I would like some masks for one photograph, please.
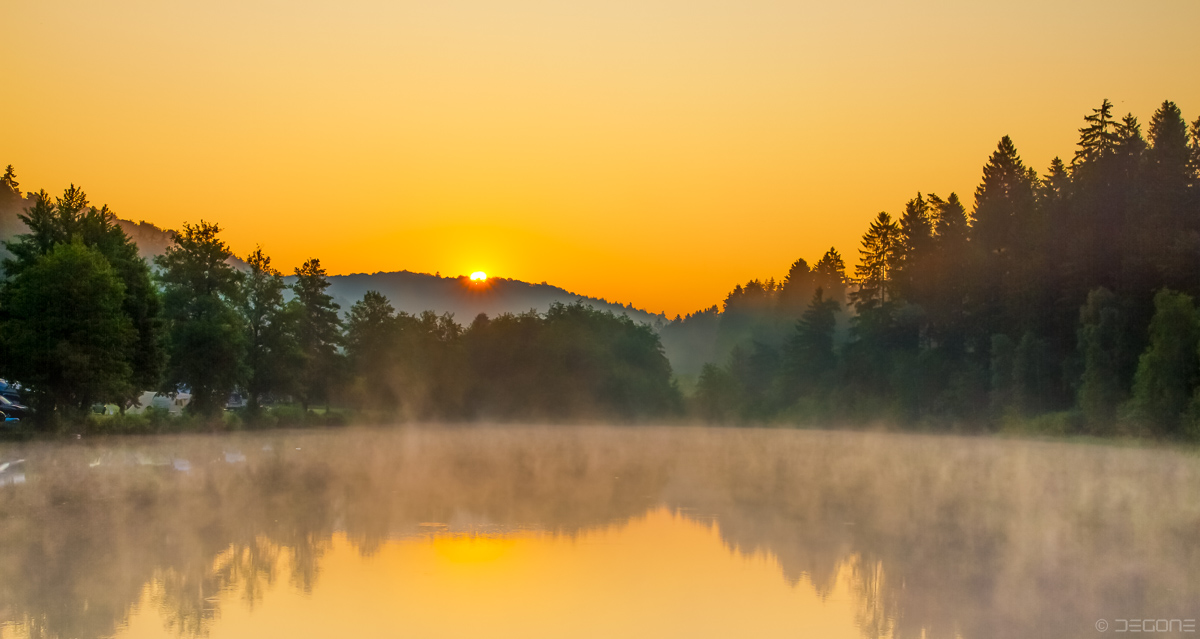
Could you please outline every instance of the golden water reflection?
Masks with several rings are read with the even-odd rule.
[[[206,630],[209,637],[329,637],[351,635],[358,637],[689,637],[782,636],[859,637],[852,587],[852,571],[848,565],[831,591],[820,596],[811,582],[787,583],[775,558],[765,554],[741,555],[726,548],[715,525],[700,523],[660,508],[629,521],[570,537],[541,532],[502,534],[437,534],[385,542],[372,555],[364,556],[344,534],[335,534],[322,556],[319,577],[310,595],[280,582],[259,593],[251,606],[240,584],[222,590],[215,605],[221,613]],[[129,639],[163,636],[163,606],[170,607],[160,583],[148,588],[127,626],[116,636]],[[277,574],[290,572],[291,554],[282,550],[270,570]]]
[[[0,541],[0,637],[52,639],[71,637],[587,637],[839,637],[953,639],[1096,636],[1096,619],[1200,617],[1200,460],[1195,451],[889,434],[748,429],[506,426],[502,427],[358,429],[0,444]]]

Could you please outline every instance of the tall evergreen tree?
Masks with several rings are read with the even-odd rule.
[[[984,167],[982,182],[976,190],[973,217],[971,243],[979,259],[975,269],[975,297],[978,305],[977,316],[987,320],[979,328],[982,335],[990,335],[1004,329],[1026,329],[1036,311],[1031,308],[1035,295],[1032,289],[1036,282],[1031,276],[1030,267],[1037,225],[1035,214],[1034,184],[1010,137],[1004,136]]]
[[[853,295],[856,305],[861,313],[864,309],[877,308],[894,299],[896,292],[895,276],[901,265],[903,257],[903,245],[901,231],[899,227],[886,212],[880,212],[872,222],[863,237],[860,252],[860,262],[856,267],[858,289]]]
[[[1113,104],[1105,98],[1100,107],[1093,110],[1092,114],[1084,117],[1086,125],[1079,129],[1080,139],[1072,165],[1075,168],[1104,159],[1111,155],[1115,154],[1121,138],[1121,124],[1113,117]]]
[[[335,381],[338,371],[338,347],[342,341],[341,330],[341,321],[338,314],[339,306],[326,291],[329,285],[326,271],[315,257],[294,270],[296,279],[292,286],[295,296],[294,302],[297,307],[297,324],[296,332],[303,359],[297,387],[297,394],[305,412],[313,401],[328,401],[331,387]]]
[[[9,164],[6,168],[4,175],[0,179],[0,189],[17,198],[21,197],[21,193],[13,165]]]
[[[846,291],[848,280],[844,261],[840,254],[835,248],[831,247],[813,267],[813,273],[816,284],[825,291],[825,298],[836,301],[840,304],[846,301]]]
[[[808,297],[815,288],[815,274],[810,268],[806,260],[799,258],[791,265],[779,288],[779,304],[782,314],[789,318],[797,317],[802,313]]]
[[[792,387],[802,392],[806,388],[811,390],[823,382],[825,377],[833,371],[837,363],[834,347],[834,333],[836,325],[836,314],[840,309],[840,304],[835,300],[825,298],[823,290],[818,288],[814,294],[807,309],[796,325],[795,333],[789,341],[787,347],[787,359],[785,366],[792,378]]]
[[[931,254],[934,238],[933,232],[934,224],[930,203],[918,192],[915,198],[908,201],[899,222],[902,255],[900,272],[898,276],[898,287],[909,300],[918,303],[923,303],[926,291],[925,286],[929,280],[929,270]]]
[[[1149,130],[1149,147],[1146,153],[1144,189],[1140,197],[1145,216],[1139,226],[1140,252],[1153,262],[1154,276],[1173,288],[1200,294],[1200,284],[1195,273],[1200,266],[1196,257],[1195,243],[1200,224],[1190,206],[1191,167],[1187,125],[1178,106],[1166,100],[1151,118]]]
[[[184,223],[183,230],[174,234],[173,243],[155,262],[161,269],[157,276],[163,291],[163,315],[167,323],[168,364],[163,389],[172,393],[187,390],[191,395],[188,411],[210,417],[219,414],[242,375],[243,358],[245,350],[245,331],[239,311],[242,276],[228,262],[231,254],[226,244],[218,237],[220,227],[201,221],[195,225]]]

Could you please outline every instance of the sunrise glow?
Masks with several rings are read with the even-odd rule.
[[[470,277],[471,281],[480,282],[487,281],[488,277],[486,273],[482,271],[476,271],[471,274]]]

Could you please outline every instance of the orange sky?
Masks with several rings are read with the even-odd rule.
[[[796,256],[814,260],[832,244],[852,260],[867,221],[880,210],[897,212],[916,191],[957,192],[969,202],[983,163],[1000,136],[1011,133],[1026,161],[1043,170],[1054,155],[1070,156],[1082,116],[1106,97],[1145,122],[1163,98],[1175,100],[1190,121],[1200,115],[1199,41],[1200,2],[1185,0],[1131,4],[1105,0],[1042,2],[794,2],[758,0],[390,1],[211,0],[204,2],[42,0],[6,4],[0,31],[5,87],[0,104],[0,164],[16,164],[22,187],[58,191],[73,181],[126,218],[172,227],[202,218],[221,223],[234,250],[243,256],[258,242],[287,270],[314,255],[333,273],[404,269],[455,275],[482,270],[675,314],[717,303],[734,284],[752,277],[782,276]]]

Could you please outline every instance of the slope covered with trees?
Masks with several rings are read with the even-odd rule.
[[[546,307],[522,313],[480,313],[466,325],[449,313],[405,311],[414,300],[386,294],[414,273],[329,277],[315,258],[285,277],[260,249],[236,262],[213,224],[186,225],[149,265],[111,210],[89,206],[82,190],[22,195],[11,167],[0,181],[0,206],[25,208],[19,220],[29,231],[6,243],[5,280],[0,288],[0,373],[28,385],[42,420],[79,414],[95,402],[126,404],[143,388],[192,392],[191,412],[213,416],[235,389],[248,396],[251,416],[272,400],[292,399],[304,409],[333,404],[417,419],[640,418],[690,414],[719,422],[889,423],[912,428],[988,429],[1019,426],[1060,433],[1143,434],[1186,439],[1200,436],[1200,214],[1200,118],[1189,125],[1177,105],[1167,100],[1151,117],[1146,133],[1132,113],[1118,118],[1107,100],[1085,118],[1072,159],[1053,159],[1043,175],[1027,165],[1006,135],[987,159],[970,209],[957,194],[916,193],[895,215],[881,211],[869,222],[852,265],[833,247],[813,263],[798,258],[782,279],[753,280],[734,288],[721,304],[666,323],[587,299],[565,305],[534,286],[502,280],[477,287],[451,280],[459,296],[484,296],[503,287],[522,285]]]
[[[987,161],[969,213],[957,195],[916,194],[896,217],[880,212],[865,231],[852,277],[838,263],[830,281],[820,282],[802,312],[791,293],[795,267],[784,285],[754,281],[734,289],[714,322],[717,363],[704,366],[697,382],[696,409],[713,420],[781,419],[890,420],[926,427],[964,425],[994,426],[1037,418],[1043,427],[1100,434],[1121,431],[1195,437],[1200,410],[1195,388],[1198,379],[1196,294],[1200,294],[1200,118],[1188,126],[1178,106],[1168,100],[1153,114],[1146,135],[1133,114],[1118,118],[1107,99],[1085,119],[1074,156],[1068,163],[1055,158],[1043,175],[1024,163],[1013,140],[1005,135]],[[664,342],[696,320],[690,316],[664,328]]]

